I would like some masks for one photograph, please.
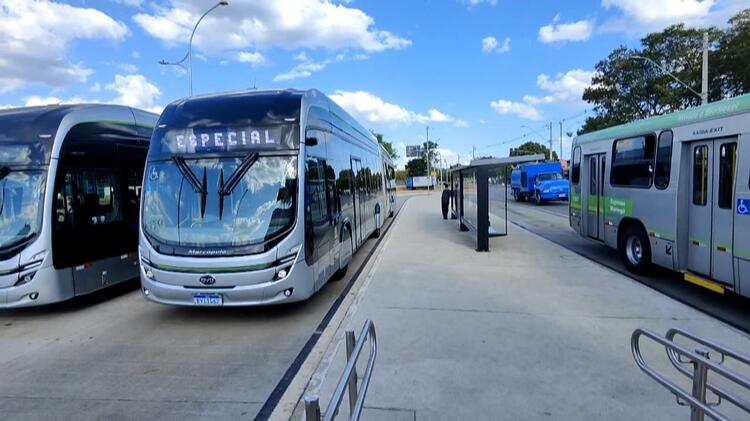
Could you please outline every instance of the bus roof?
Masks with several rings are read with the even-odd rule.
[[[584,134],[577,137],[575,143],[583,143],[601,140],[642,134],[664,129],[677,127],[705,120],[725,117],[750,111],[750,94],[746,94],[727,99],[671,113],[653,117]]]

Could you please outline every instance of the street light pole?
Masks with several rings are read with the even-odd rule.
[[[699,93],[693,89],[662,66],[650,58],[636,55],[628,57],[631,59],[645,61],[656,67],[669,76],[689,91],[702,99],[702,104],[706,104],[708,101],[707,93],[708,94],[707,82],[708,78],[707,57],[707,48],[704,47],[704,64],[703,69],[704,81],[703,79],[704,87],[704,93]],[[703,42],[706,42],[705,38]]]
[[[188,50],[186,54],[181,60],[174,62],[168,62],[160,59],[159,64],[164,65],[177,65],[184,68],[182,64],[185,60],[188,60],[188,66],[187,68],[189,84],[189,96],[193,96],[192,75],[192,44],[195,32],[203,19],[212,11],[221,6],[226,6],[230,4],[227,0],[221,0],[200,16],[193,28],[189,41]]]

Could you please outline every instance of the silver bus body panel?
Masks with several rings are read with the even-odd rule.
[[[0,309],[43,305],[62,301],[96,291],[102,288],[134,278],[138,276],[137,253],[133,252],[128,258],[131,269],[124,271],[121,256],[107,258],[90,263],[99,270],[99,284],[95,285],[87,280],[77,285],[73,272],[75,268],[54,268],[52,261],[52,221],[55,216],[54,205],[55,186],[60,154],[66,137],[71,129],[80,124],[101,121],[119,122],[130,125],[155,125],[156,115],[137,110],[140,121],[136,122],[133,109],[124,105],[76,105],[63,117],[58,126],[53,142],[50,162],[45,170],[46,176],[40,231],[36,238],[15,256],[0,263],[0,268],[6,268],[15,262],[18,270],[42,258],[41,264],[32,270],[19,271],[12,275],[0,276]],[[13,276],[17,277],[16,282],[28,272],[34,272],[33,278],[28,282],[17,286],[7,285]],[[36,299],[29,298],[32,294],[37,295]]]
[[[690,122],[680,125],[658,127],[643,131],[636,127],[630,132],[626,126],[603,130],[600,138],[596,132],[574,139],[573,148],[581,147],[580,183],[571,186],[571,190],[579,198],[570,202],[570,227],[582,237],[592,238],[592,220],[588,215],[591,155],[605,154],[604,194],[605,198],[604,237],[598,240],[613,248],[618,248],[618,230],[625,219],[641,223],[650,239],[653,263],[675,271],[695,273],[721,283],[724,287],[745,296],[750,296],[750,215],[740,214],[736,208],[739,199],[750,199],[749,175],[750,171],[750,110],[742,108],[740,112]],[[612,186],[610,180],[613,145],[616,140],[636,136],[652,134],[658,139],[661,132],[672,130],[673,138],[669,184],[665,189],[658,189],[652,180],[650,188]],[[722,144],[737,143],[732,205],[729,209],[720,209],[717,204],[719,153]],[[706,206],[695,206],[692,201],[693,173],[693,153],[698,145],[705,145],[710,154]],[[618,136],[604,137],[610,130]]]
[[[225,257],[204,257],[172,256],[158,253],[150,243],[143,231],[142,224],[139,230],[139,252],[142,257],[140,275],[143,293],[146,299],[162,304],[194,306],[193,295],[198,294],[221,294],[224,306],[248,306],[278,304],[305,300],[322,288],[335,272],[346,267],[351,260],[352,256],[382,222],[376,222],[375,209],[384,198],[379,195],[376,201],[370,200],[366,204],[354,203],[360,197],[352,192],[354,207],[342,212],[323,254],[318,257],[313,265],[308,265],[305,258],[305,199],[297,200],[296,216],[293,228],[274,246],[264,253]],[[337,157],[337,148],[333,146],[331,136],[337,124],[346,124],[361,133],[368,133],[374,149],[378,145],[373,136],[352,119],[342,120],[347,114],[324,94],[316,90],[307,90],[302,93],[300,107],[300,147],[298,159],[298,197],[304,198],[304,194],[308,148],[305,142],[309,111],[315,107],[322,108],[340,120],[330,123],[330,128],[314,129],[318,142],[316,147],[326,149],[328,159],[336,159],[340,164],[344,157]],[[201,285],[199,278],[208,274],[216,281],[210,286]],[[297,255],[292,262],[277,263],[290,254]],[[281,269],[288,273],[281,279],[276,278]],[[360,233],[363,241],[352,241]],[[151,269],[152,277],[147,276],[146,269]],[[360,216],[365,225],[358,223]],[[350,156],[346,158],[348,168]],[[144,206],[141,202],[141,213]]]

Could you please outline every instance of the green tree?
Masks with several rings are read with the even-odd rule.
[[[663,71],[647,61],[632,59],[633,56],[642,56],[653,60],[697,92],[701,91],[703,35],[707,32],[709,40],[709,102],[750,92],[750,9],[746,9],[729,20],[730,27],[723,31],[715,28],[701,29],[686,28],[683,24],[670,26],[662,31],[649,34],[641,40],[640,48],[631,49],[621,46],[611,52],[607,58],[597,63],[591,86],[584,91],[583,99],[594,105],[595,115],[588,118],[579,133],[584,133],[701,104],[701,98],[683,86]]]
[[[511,148],[509,156],[516,156],[536,154],[542,154],[546,157],[550,157],[550,152],[549,148],[540,143],[529,141],[516,148]],[[557,153],[554,151],[552,151],[551,160],[555,161],[559,159]]]
[[[427,171],[426,162],[423,158],[415,158],[407,162],[405,168],[406,172],[409,177],[421,176],[425,176]]]
[[[750,92],[750,9],[746,9],[729,20],[730,27],[723,33],[718,42],[718,47],[715,54],[715,59],[711,61],[709,67],[710,71],[722,76],[719,88],[724,96],[734,96]]]
[[[430,165],[433,169],[438,163],[438,154],[437,147],[438,149],[438,144],[432,141],[424,142],[422,146],[422,159],[425,163],[429,158]],[[426,168],[425,171],[426,174]]]
[[[380,133],[377,133],[373,131],[370,132],[375,136],[378,141],[390,155],[394,160],[399,158],[398,154],[394,148],[392,142],[386,142],[384,139],[384,135]]]

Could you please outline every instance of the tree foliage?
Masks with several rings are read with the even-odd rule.
[[[517,156],[535,154],[542,154],[549,159],[550,155],[550,151],[548,147],[543,145],[543,144],[531,141],[528,141],[516,148],[511,148],[509,156]],[[551,160],[559,160],[558,156],[556,152],[552,150]]]
[[[612,51],[608,57],[597,63],[591,85],[583,92],[583,99],[594,105],[595,115],[587,119],[579,134],[699,105],[702,99],[660,69],[647,61],[633,58],[639,56],[653,60],[697,92],[701,92],[703,36],[707,32],[709,39],[709,102],[748,92],[750,88],[750,8],[731,18],[729,29],[723,31],[715,28],[701,29],[688,28],[681,24],[670,26],[659,32],[649,34],[642,39],[640,48],[631,49],[621,46]]]
[[[423,158],[414,158],[407,162],[405,166],[406,174],[407,172],[408,177],[425,176],[427,171],[426,162]]]
[[[378,141],[384,148],[394,160],[400,157],[399,156],[394,147],[392,142],[388,142],[384,140],[384,135],[381,133],[371,132],[375,136]]]

